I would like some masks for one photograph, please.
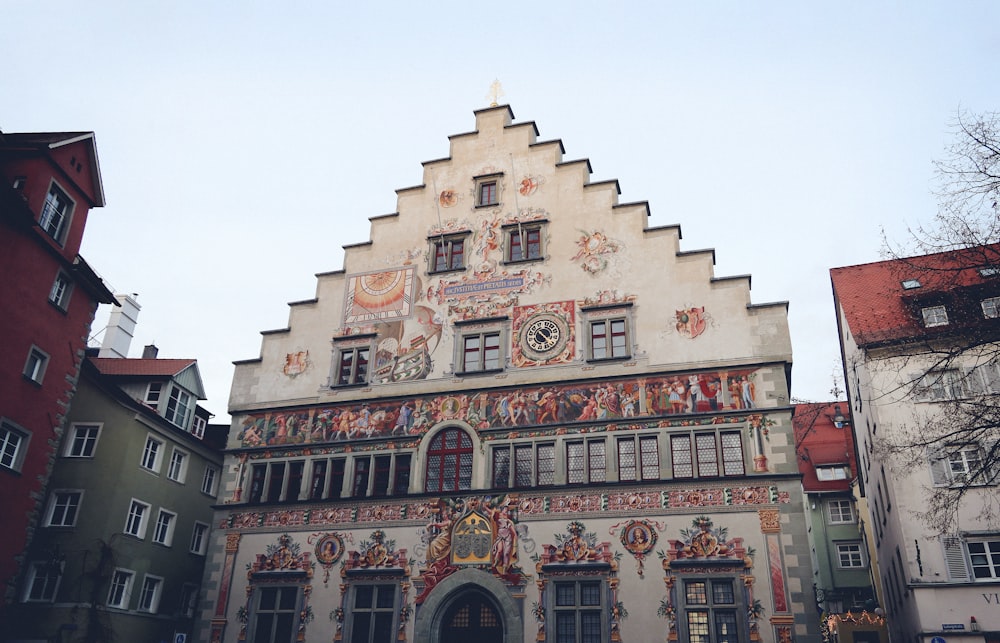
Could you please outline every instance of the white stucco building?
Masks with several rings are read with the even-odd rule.
[[[534,122],[515,123],[509,106],[476,111],[474,131],[450,137],[449,156],[424,163],[421,184],[398,190],[398,212],[371,218],[371,240],[346,246],[343,268],[318,275],[315,299],[292,303],[287,328],[264,332],[259,357],[237,362],[230,403],[233,421],[201,610],[202,638],[213,642],[372,641],[684,641],[729,643],[814,641],[818,630],[789,403],[791,356],[786,303],[751,303],[749,275],[715,276],[713,250],[682,251],[679,226],[649,228],[647,203],[619,203],[617,180],[592,182],[588,160],[564,160],[561,140],[540,140]]]
[[[964,405],[994,404],[1000,389],[1000,367],[996,360],[1000,331],[1000,245],[840,268],[831,271],[847,383],[860,466],[860,477],[869,510],[867,531],[874,537],[880,587],[891,638],[895,643],[926,642],[995,643],[1000,640],[1000,533],[982,514],[987,502],[995,501],[998,491],[995,470],[981,471],[987,449],[995,449],[999,429],[985,425],[972,436],[959,436],[920,453],[927,456],[921,466],[899,466],[881,455],[878,443],[887,438],[899,439],[903,432],[958,429],[967,417],[953,412],[952,402],[957,399]],[[943,536],[922,518],[934,489],[971,481],[973,486],[956,509],[956,521]],[[947,351],[974,336],[986,350],[970,350],[952,360]]]

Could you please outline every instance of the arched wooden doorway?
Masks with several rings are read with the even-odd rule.
[[[435,586],[417,611],[414,627],[414,641],[422,643],[439,643],[457,641],[464,643],[486,643],[490,641],[502,641],[506,643],[526,643],[522,617],[524,600],[517,600],[512,597],[510,588],[491,574],[480,569],[464,568],[450,575]],[[468,629],[458,621],[452,630],[452,615],[460,612],[465,605],[469,606],[470,624]],[[491,617],[483,618],[482,602],[486,605],[496,617],[498,627],[490,627]],[[480,629],[481,635],[465,634],[471,630],[473,612],[477,614],[476,627]],[[517,587],[517,592],[523,597],[523,587]]]
[[[448,608],[442,621],[440,643],[504,643],[504,631],[502,619],[493,603],[480,592],[470,591],[458,597]]]

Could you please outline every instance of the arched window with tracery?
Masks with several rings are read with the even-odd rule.
[[[425,492],[444,492],[470,489],[473,464],[473,445],[470,436],[460,428],[452,427],[443,430],[433,437],[427,451],[427,464],[425,480]]]

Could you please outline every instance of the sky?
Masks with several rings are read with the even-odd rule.
[[[473,111],[488,106],[489,85],[498,78],[517,122],[535,121],[541,140],[562,139],[566,160],[590,159],[593,181],[618,179],[622,202],[649,201],[651,226],[681,224],[683,251],[715,248],[717,277],[751,274],[753,303],[788,301],[793,350],[792,399],[827,401],[841,368],[829,269],[882,259],[883,236],[903,244],[910,228],[930,222],[935,212],[933,160],[942,158],[957,112],[999,111],[1000,2],[962,0],[952,2],[802,1],[508,2],[498,5],[457,2],[142,2],[6,0],[0,42],[0,131],[95,131],[107,203],[90,214],[81,253],[115,292],[135,293],[142,308],[129,357],[140,357],[144,344],[157,344],[160,357],[198,359],[208,398],[201,404],[225,423],[234,361],[258,357],[262,331],[286,327],[289,302],[313,298],[317,274],[342,268],[343,246],[369,240],[369,217],[396,212],[396,190],[422,183],[421,162],[449,156],[448,136],[474,130]],[[99,341],[111,310],[102,306],[92,329]]]

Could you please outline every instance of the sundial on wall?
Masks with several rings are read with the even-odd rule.
[[[346,297],[346,305],[345,324],[354,324],[375,321],[383,321],[406,318],[411,314],[412,305],[413,267],[407,267],[349,276]]]
[[[520,347],[525,356],[534,361],[543,361],[561,353],[565,349],[570,333],[566,322],[562,317],[549,313],[540,313],[530,317],[522,327],[518,339]]]

